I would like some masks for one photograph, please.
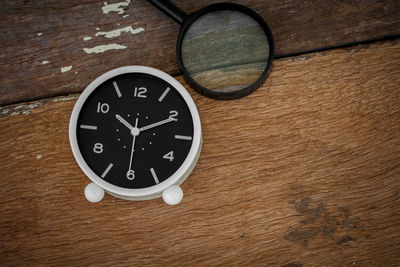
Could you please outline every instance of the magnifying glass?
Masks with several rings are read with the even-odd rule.
[[[166,0],[147,0],[181,25],[177,43],[177,57],[179,66],[189,84],[202,95],[216,99],[236,99],[248,95],[260,87],[267,77],[271,67],[274,55],[274,43],[272,34],[267,23],[254,11],[242,5],[231,3],[218,3],[207,6],[191,14],[187,15],[172,3]]]

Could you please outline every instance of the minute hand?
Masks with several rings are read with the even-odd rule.
[[[168,123],[172,121],[174,121],[174,119],[172,118],[167,118],[167,119],[151,124],[143,127],[139,129],[140,131],[141,132],[158,126]]]

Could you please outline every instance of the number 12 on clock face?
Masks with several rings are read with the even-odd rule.
[[[134,87],[134,97],[147,98],[146,94],[147,92],[147,88],[145,87]]]

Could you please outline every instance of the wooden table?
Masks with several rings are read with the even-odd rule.
[[[250,265],[295,266],[345,265],[398,266],[400,262],[400,1],[339,1],[251,0],[235,1],[254,9],[267,20],[276,39],[276,58],[270,77],[259,90],[249,96],[233,101],[217,101],[203,97],[188,86],[180,75],[175,58],[175,43],[180,26],[145,1],[40,1],[4,1],[0,3],[0,219],[0,265],[123,265],[130,266],[153,265]],[[68,120],[77,96],[95,77],[115,67],[134,64],[149,65],[172,74],[187,87],[198,107],[202,122],[204,138],[203,150],[197,166],[183,186],[185,197],[180,205],[168,206],[160,199],[141,202],[123,201],[107,195],[101,203],[93,204],[86,201],[82,191],[89,181],[75,162],[68,142]],[[215,1],[175,1],[187,14]]]

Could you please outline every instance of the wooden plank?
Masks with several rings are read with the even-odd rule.
[[[73,159],[68,140],[68,122],[76,97],[51,99],[1,109],[0,132],[0,265],[125,265],[129,266],[189,264],[206,265],[278,265],[295,264],[311,266],[356,264],[388,266],[398,264],[400,260],[400,82],[400,41],[312,54],[308,56],[278,60],[268,82],[254,94],[236,101],[222,102],[205,98],[190,90],[201,114],[204,137],[203,149],[198,165],[183,186],[185,197],[179,206],[168,206],[160,199],[141,202],[123,201],[107,195],[101,203],[91,204],[84,199],[83,190],[88,181]]]
[[[1,1],[0,6],[0,105],[67,94],[82,91],[91,80],[108,70],[125,65],[147,65],[158,68],[173,74],[179,73],[175,55],[175,47],[179,26],[146,1],[132,1],[128,4],[129,0],[108,1],[106,5],[101,1],[42,1]],[[253,8],[267,20],[276,38],[276,51],[278,56],[301,53],[307,51],[400,34],[400,2],[396,0],[380,1],[323,1],[311,0],[301,1],[289,0],[285,1],[273,0],[267,2],[259,0],[235,1]],[[189,13],[207,5],[211,1],[201,0],[175,1],[185,12]],[[101,49],[115,49],[100,53]],[[96,46],[99,53],[92,52]]]

